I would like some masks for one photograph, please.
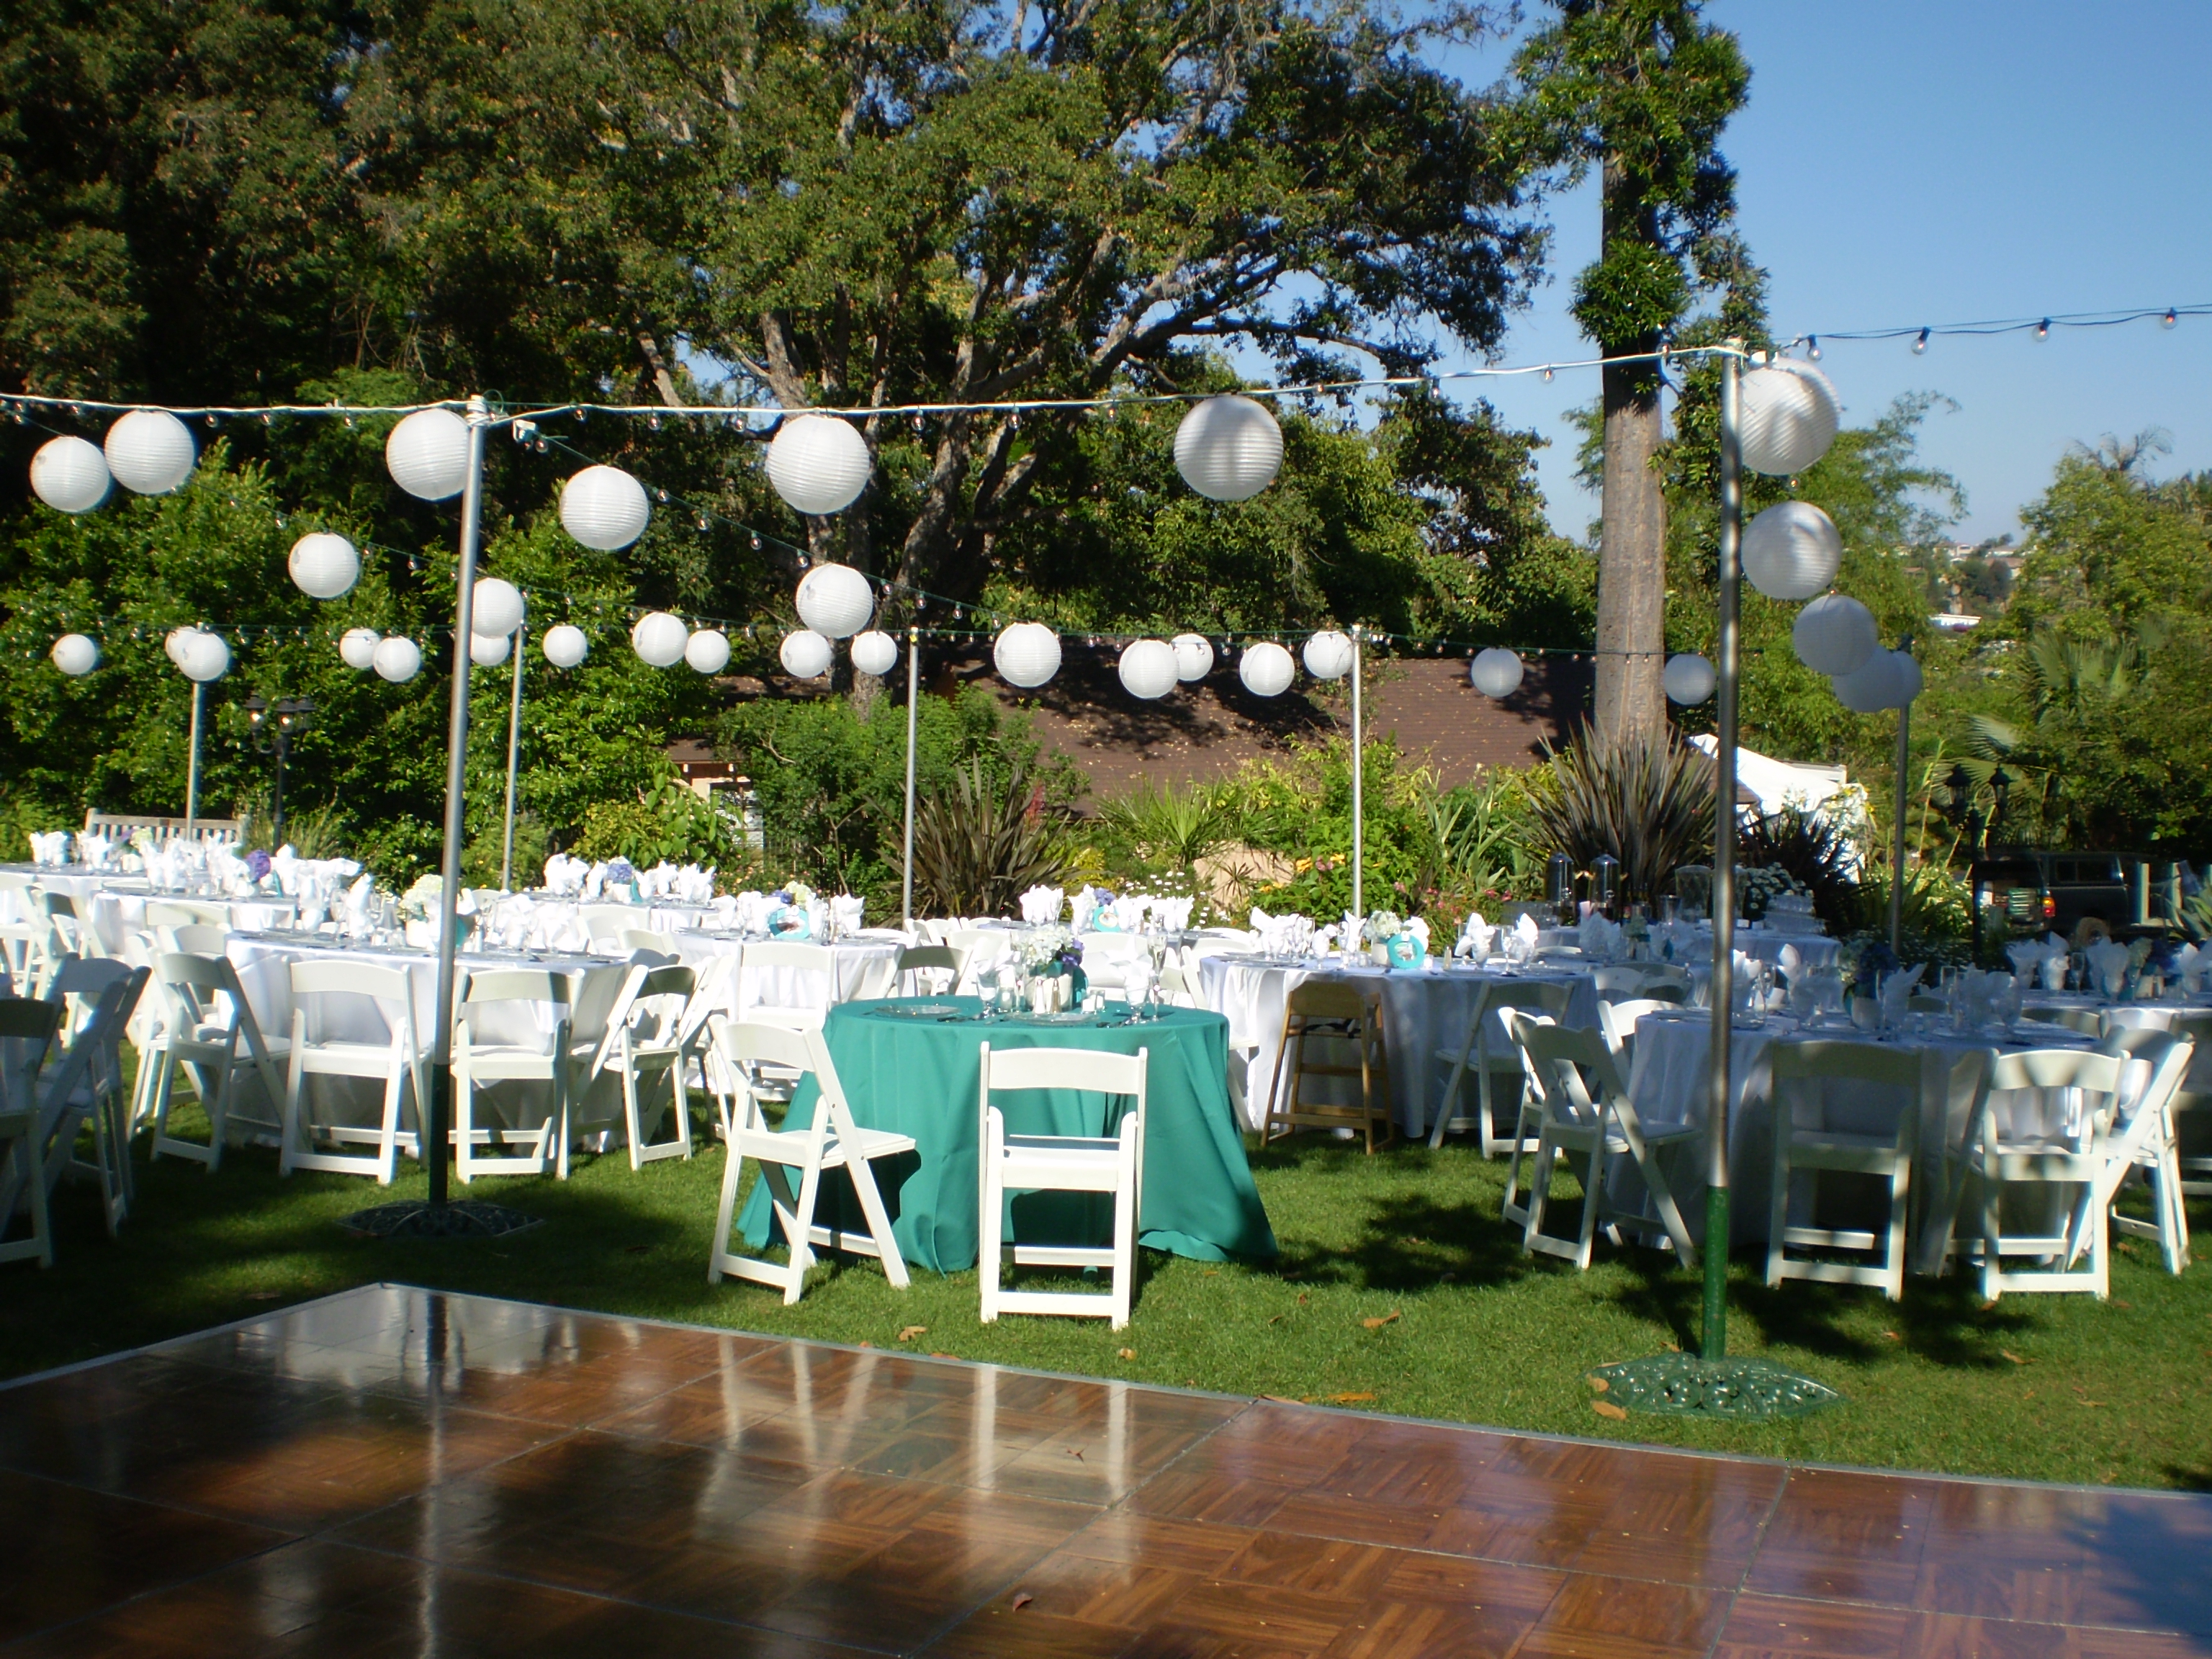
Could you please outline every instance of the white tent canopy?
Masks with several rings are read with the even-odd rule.
[[[1839,817],[1849,825],[1859,818],[1858,793],[1849,784],[1844,766],[1782,762],[1741,747],[1737,750],[1737,775],[1741,787],[1757,797],[1759,811],[1770,814],[1789,805],[1811,809],[1820,815]],[[1687,740],[1710,757],[1717,753],[1717,739],[1710,734],[1695,734]]]

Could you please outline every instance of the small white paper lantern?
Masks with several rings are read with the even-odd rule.
[[[1170,642],[1176,657],[1179,678],[1185,682],[1194,682],[1203,678],[1215,663],[1212,645],[1205,636],[1192,632],[1177,635]]]
[[[462,493],[467,477],[469,435],[467,422],[449,409],[435,408],[415,411],[401,419],[387,436],[386,449],[387,469],[396,483],[418,499],[434,501],[449,499]]]
[[[789,632],[780,644],[779,659],[787,673],[800,679],[813,679],[828,673],[835,650],[826,636],[808,629]]]
[[[1808,599],[1827,588],[1839,567],[1843,550],[1839,531],[1822,510],[1808,503],[1795,501],[1778,504],[1759,513],[1745,529],[1741,550],[1743,574],[1759,592],[1778,600],[1796,601]]]
[[[1692,706],[1704,702],[1713,694],[1717,679],[1713,664],[1698,653],[1679,653],[1668,658],[1662,672],[1662,685],[1667,699],[1680,706]]]
[[[541,643],[541,649],[548,662],[556,667],[564,669],[573,668],[584,660],[588,653],[590,641],[583,630],[571,624],[557,624],[547,631]]]
[[[1751,471],[1783,477],[1800,472],[1820,459],[1832,444],[1839,425],[1839,399],[1825,374],[1808,362],[1783,359],[1744,375],[1740,385],[1739,416],[1742,464]]]
[[[399,684],[413,678],[422,667],[421,650],[411,639],[403,636],[391,636],[380,639],[374,650],[372,660],[375,673],[388,682]]]
[[[1173,690],[1179,681],[1178,662],[1174,647],[1165,641],[1146,639],[1133,642],[1121,652],[1117,666],[1121,684],[1132,696],[1144,700],[1157,700]]]
[[[880,678],[889,675],[898,660],[898,644],[890,634],[872,629],[853,636],[849,648],[852,661],[856,672]]]
[[[801,514],[823,516],[840,512],[860,496],[868,482],[872,464],[866,441],[852,422],[836,416],[805,413],[785,419],[769,447],[767,470],[772,485],[787,503]]]
[[[1863,603],[1845,596],[1831,593],[1813,601],[1800,613],[1793,629],[1793,647],[1801,662],[1815,672],[1833,676],[1849,675],[1862,666],[1878,647],[1878,631],[1874,617]]]
[[[288,562],[291,580],[308,596],[321,600],[335,599],[349,592],[357,581],[361,566],[357,550],[347,538],[336,533],[318,532],[301,537],[291,549]]]
[[[1347,635],[1338,630],[1324,630],[1311,636],[1304,644],[1302,653],[1304,665],[1309,673],[1319,679],[1332,681],[1342,678],[1351,672],[1354,656],[1352,642]]]
[[[618,550],[634,544],[646,529],[650,517],[650,503],[641,483],[619,468],[596,464],[571,477],[563,485],[559,505],[561,521],[569,535],[581,544],[601,550]]]
[[[1846,708],[1859,714],[1872,714],[1902,706],[1904,689],[1896,653],[1886,651],[1875,651],[1860,667],[1850,673],[1832,677],[1831,684],[1838,698]]]
[[[488,667],[499,665],[507,659],[511,642],[509,635],[489,635],[472,633],[470,643],[470,660],[477,666]]]
[[[112,481],[106,460],[100,447],[78,436],[62,436],[48,441],[33,454],[29,477],[35,494],[51,508],[73,514],[92,511],[106,498]]]
[[[1474,689],[1492,698],[1502,699],[1513,694],[1522,684],[1525,671],[1522,659],[1511,649],[1492,647],[1478,653],[1470,665],[1469,679]]]
[[[1179,424],[1173,445],[1177,470],[1193,489],[1210,500],[1234,502],[1249,499],[1266,488],[1278,473],[1283,455],[1283,441],[1279,425],[1268,410],[1249,398],[1218,395],[1194,404]]]
[[[1896,664],[1898,677],[1898,704],[1901,707],[1916,700],[1924,688],[1924,677],[1920,665],[1909,651],[1899,649],[1890,653]]]
[[[687,641],[684,658],[689,666],[702,675],[712,675],[720,672],[730,660],[731,647],[726,635],[719,630],[699,630],[692,633]]]
[[[1040,623],[1023,623],[1010,625],[999,635],[994,647],[994,662],[1001,678],[1014,686],[1030,690],[1045,684],[1058,672],[1062,659],[1060,641],[1054,630]]]
[[[191,642],[200,630],[187,624],[171,630],[165,638],[165,651],[173,664],[181,670],[187,658]]]
[[[875,610],[875,592],[866,576],[850,566],[826,562],[810,570],[798,586],[794,599],[798,614],[805,626],[833,640],[847,638],[866,628]]]
[[[1281,645],[1268,641],[1249,646],[1240,656],[1237,670],[1240,680],[1249,693],[1264,698],[1277,696],[1287,690],[1295,679],[1296,665],[1289,651]]]
[[[514,585],[500,578],[479,578],[473,587],[471,627],[474,633],[485,637],[502,637],[513,633],[526,617],[525,599]]]
[[[226,641],[215,634],[195,630],[185,647],[183,659],[179,666],[187,678],[199,683],[209,683],[219,678],[228,671],[232,660],[230,650]]]
[[[163,495],[177,489],[190,477],[198,456],[191,431],[173,415],[161,410],[134,410],[123,416],[108,429],[104,446],[106,465],[114,480],[137,494]]]
[[[338,641],[342,659],[350,667],[357,671],[368,671],[374,665],[376,650],[381,638],[376,630],[367,628],[356,628],[346,632]]]
[[[663,669],[683,659],[690,631],[680,619],[666,612],[653,612],[641,618],[632,628],[631,637],[635,653],[649,665]]]
[[[70,677],[82,677],[98,666],[100,658],[98,644],[86,635],[70,632],[58,639],[52,648],[51,654],[53,663],[59,671]]]

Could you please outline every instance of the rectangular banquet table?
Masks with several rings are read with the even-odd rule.
[[[914,1137],[919,1154],[877,1163],[874,1170],[908,1263],[948,1273],[974,1267],[977,1254],[980,1047],[999,1048],[1073,1047],[1127,1054],[1146,1048],[1148,1098],[1139,1239],[1144,1245],[1203,1261],[1273,1257],[1277,1246],[1251,1176],[1240,1130],[1225,1085],[1227,1023],[1210,1012],[1170,1008],[1159,1019],[1126,1024],[1115,1014],[1065,1024],[1024,1017],[984,1019],[979,998],[855,1001],[830,1010],[823,1036],[859,1123]],[[1029,1242],[1103,1241],[1111,1204],[1089,1194],[1010,1198],[1007,1237]],[[1027,1091],[1000,1097],[1012,1133],[1095,1136],[1113,1132],[1103,1097],[1066,1091]],[[739,1219],[744,1236],[757,1248],[769,1243],[770,1213],[764,1190],[757,1182]],[[865,1228],[843,1178],[823,1183],[824,1214],[850,1230]],[[810,1079],[794,1097],[786,1127],[809,1127],[818,1096]],[[913,1014],[921,1006],[956,1010],[943,1018]]]

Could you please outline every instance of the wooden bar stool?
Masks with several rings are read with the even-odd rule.
[[[1286,1000],[1285,1024],[1275,1060],[1276,1085],[1262,1127],[1263,1144],[1297,1127],[1357,1128],[1364,1132],[1368,1153],[1376,1150],[1376,1125],[1382,1124],[1385,1145],[1395,1134],[1391,1112],[1389,1061],[1382,1024],[1379,988],[1370,990],[1342,981],[1308,980],[1293,988]],[[1307,1101],[1303,1088],[1309,1079],[1358,1079],[1361,1098],[1358,1105]],[[1357,1062],[1309,1058],[1310,1041],[1352,1043]],[[1287,1082],[1283,1070],[1286,1055],[1292,1060]]]

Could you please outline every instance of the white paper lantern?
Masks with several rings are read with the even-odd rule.
[[[1924,677],[1920,665],[1909,651],[1899,649],[1891,653],[1896,663],[1899,679],[1899,706],[1904,706],[1916,700],[1924,688]]]
[[[123,416],[108,431],[104,446],[106,465],[114,480],[137,494],[163,495],[177,489],[188,478],[197,460],[196,447],[190,430],[173,415],[160,410],[134,410]]]
[[[1249,693],[1260,697],[1274,697],[1287,690],[1295,679],[1296,665],[1289,650],[1273,641],[1264,641],[1248,647],[1240,656],[1237,670],[1240,680]]]
[[[307,596],[325,601],[342,597],[355,586],[361,569],[358,551],[346,538],[331,532],[313,532],[300,538],[292,547],[288,562],[291,579]]]
[[[187,624],[171,630],[165,639],[165,651],[173,664],[181,669],[187,659],[191,643],[199,630]]]
[[[1904,687],[1895,653],[1877,650],[1857,669],[1850,673],[1832,677],[1831,684],[1839,702],[1855,713],[1872,714],[1902,706]]]
[[[367,671],[374,665],[375,653],[380,637],[376,630],[366,628],[349,629],[342,637],[339,645],[342,659],[350,667],[357,671]]]
[[[1761,511],[1745,529],[1741,546],[1742,574],[1759,592],[1778,600],[1796,601],[1811,598],[1828,587],[1840,565],[1843,549],[1839,532],[1822,509],[1806,502],[1788,501]]]
[[[1839,399],[1826,375],[1808,363],[1784,359],[1753,371],[1741,379],[1739,397],[1739,425],[1742,463],[1750,471],[1783,477],[1800,472],[1820,459],[1833,442],[1839,425]]]
[[[526,606],[523,596],[514,585],[500,578],[479,578],[473,586],[471,625],[472,631],[485,637],[502,637],[514,632],[525,620]]]
[[[800,679],[814,679],[829,672],[835,649],[826,636],[808,629],[789,632],[781,643],[779,659],[787,673]]]
[[[1715,668],[1708,659],[1697,653],[1679,653],[1669,658],[1662,672],[1662,685],[1667,699],[1680,706],[1692,706],[1704,702],[1712,695],[1717,680]]]
[[[1170,642],[1176,656],[1179,679],[1187,682],[1194,682],[1203,678],[1215,663],[1212,645],[1205,636],[1193,633],[1183,633],[1176,636]]]
[[[852,661],[856,672],[880,678],[889,675],[898,660],[898,647],[894,638],[887,633],[872,629],[853,636],[849,648]]]
[[[1833,676],[1849,675],[1861,667],[1878,647],[1878,630],[1873,616],[1861,602],[1832,592],[1813,601],[1800,613],[1793,629],[1793,646],[1801,662],[1815,672]]]
[[[766,467],[774,489],[793,509],[805,515],[821,516],[836,514],[859,498],[869,479],[872,464],[866,441],[853,422],[836,416],[807,414],[785,418],[769,447]]]
[[[994,650],[994,665],[1001,678],[1014,686],[1030,690],[1043,685],[1055,675],[1061,664],[1061,647],[1058,635],[1043,624],[1025,623],[1009,625],[997,638]]]
[[[419,671],[422,665],[422,652],[412,640],[404,636],[392,636],[380,639],[374,650],[372,661],[375,672],[388,682],[398,684],[410,680]]]
[[[1179,424],[1174,443],[1175,462],[1181,475],[1196,493],[1217,501],[1241,501],[1255,495],[1274,479],[1284,455],[1280,429],[1270,410],[1249,398],[1218,395],[1195,404]]]
[[[541,649],[548,662],[556,668],[573,669],[586,657],[589,647],[589,638],[580,628],[566,623],[556,625],[547,631],[541,643]]]
[[[611,466],[594,465],[571,477],[563,485],[559,505],[560,518],[569,536],[584,545],[602,550],[618,550],[634,544],[647,527],[651,507],[642,485],[629,473]]]
[[[488,636],[472,633],[470,643],[470,659],[475,665],[485,667],[496,666],[507,661],[512,642],[508,635]]]
[[[1492,698],[1501,699],[1510,696],[1521,686],[1525,671],[1522,659],[1511,649],[1493,647],[1479,653],[1470,664],[1469,680],[1474,688]]]
[[[1157,700],[1173,690],[1179,681],[1178,662],[1174,647],[1166,641],[1155,639],[1137,640],[1121,651],[1118,664],[1118,674],[1124,689],[1138,699]]]
[[[731,654],[731,647],[726,636],[719,630],[693,631],[687,641],[684,658],[689,666],[702,675],[712,675],[720,672],[728,663]]]
[[[400,419],[387,436],[386,449],[387,469],[394,481],[406,492],[424,501],[443,501],[461,494],[465,484],[468,468],[469,431],[467,422],[449,409],[434,408],[416,411]]]
[[[1324,630],[1311,636],[1304,644],[1302,653],[1304,665],[1309,673],[1320,679],[1332,681],[1342,678],[1351,672],[1354,656],[1352,642],[1346,634],[1334,630]]]
[[[640,619],[632,628],[631,637],[635,653],[649,665],[663,669],[683,659],[690,631],[680,619],[666,612],[653,612]]]
[[[112,482],[107,463],[100,447],[80,437],[65,436],[51,439],[33,454],[29,476],[33,490],[43,502],[54,509],[74,514],[94,510],[106,499]]]
[[[805,626],[833,640],[847,638],[866,628],[875,610],[875,592],[866,575],[848,565],[825,563],[811,569],[799,583],[794,598],[798,614]]]
[[[80,677],[88,673],[98,665],[100,657],[99,647],[94,640],[82,634],[71,633],[59,637],[52,647],[51,657],[57,668],[65,675]]]
[[[232,660],[230,650],[226,641],[215,634],[195,630],[185,648],[183,659],[179,665],[187,678],[199,683],[209,683],[219,678],[228,671]]]

